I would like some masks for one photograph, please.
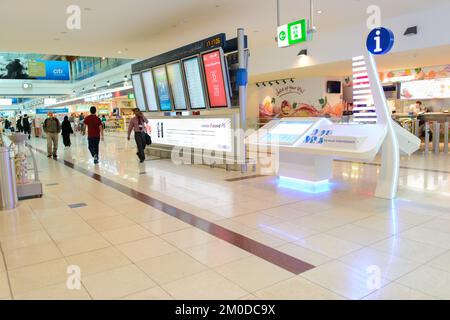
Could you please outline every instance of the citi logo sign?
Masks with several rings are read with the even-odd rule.
[[[64,74],[64,70],[62,69],[54,69],[53,72],[54,75],[62,75]]]

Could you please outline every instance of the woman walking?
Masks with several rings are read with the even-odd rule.
[[[70,134],[72,134],[74,133],[70,122],[68,116],[65,116],[61,126],[62,130],[62,132],[63,142],[65,147],[70,147],[71,145]]]
[[[130,140],[130,136],[133,129],[135,134],[135,139],[138,151],[137,154],[141,163],[145,162],[145,152],[144,152],[146,144],[146,140],[145,135],[146,133],[145,128],[145,124],[149,122],[139,109],[135,108],[133,111],[135,116],[131,119],[128,130],[128,140]]]

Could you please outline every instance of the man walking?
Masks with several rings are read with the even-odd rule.
[[[48,118],[44,122],[43,129],[46,134],[47,140],[47,155],[50,159],[53,155],[53,159],[57,160],[57,156],[58,144],[59,134],[61,131],[61,126],[59,121],[52,112],[48,112]]]
[[[91,154],[94,159],[94,163],[98,165],[99,155],[99,145],[100,139],[103,140],[103,128],[102,123],[100,119],[96,114],[97,110],[93,105],[90,109],[90,115],[84,119],[83,132],[84,136],[86,129],[86,125],[88,128],[88,142],[89,150]]]

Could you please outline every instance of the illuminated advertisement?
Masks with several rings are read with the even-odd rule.
[[[210,102],[210,108],[228,107],[228,102],[227,93],[225,84],[221,52],[218,50],[202,55],[207,86],[208,94]]]
[[[179,119],[170,118],[166,119],[149,119],[149,123],[152,131],[152,139],[153,143],[158,144],[175,146],[208,150],[227,152],[232,152],[233,148],[233,139],[232,122],[230,118],[209,118],[187,119]]]
[[[194,57],[183,61],[184,70],[185,72],[188,90],[191,109],[206,109],[206,99],[205,99],[203,82],[200,70],[200,65],[198,57]]]
[[[161,67],[154,68],[153,71],[156,87],[157,89],[159,102],[161,111],[171,111],[172,109],[172,105],[170,97],[169,87],[166,70],[165,66],[159,66]]]
[[[401,84],[401,98],[405,100],[432,99],[443,99],[450,98],[450,78],[442,78],[444,79],[423,80],[417,81],[405,82]]]
[[[158,105],[156,97],[155,89],[154,84],[152,73],[151,71],[147,71],[142,73],[142,77],[144,86],[145,95],[147,103],[148,110],[152,112],[157,111],[158,111]]]
[[[140,74],[133,74],[132,77],[133,88],[134,90],[136,100],[136,104],[138,108],[142,111],[146,111],[146,108],[144,95]]]
[[[185,90],[180,61],[175,63],[169,64],[167,66],[167,72],[170,86],[173,98],[175,110],[187,110],[187,104],[185,94]]]

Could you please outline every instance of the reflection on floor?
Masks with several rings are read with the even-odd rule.
[[[450,173],[418,170],[422,168],[449,171],[450,156],[417,155],[402,161],[402,165],[415,169],[401,169],[399,197],[395,202],[372,198],[379,166],[336,162],[332,187],[327,191],[316,193],[300,191],[282,184],[273,176],[257,176],[241,180],[242,174],[200,166],[176,166],[168,160],[151,160],[139,166],[135,153],[134,144],[118,138],[108,137],[101,147],[101,162],[96,167],[88,155],[86,141],[78,136],[71,149],[60,149],[60,157],[83,169],[164,203],[241,235],[270,249],[259,254],[236,243],[232,245],[225,235],[217,238],[208,228],[202,230],[170,215],[167,208],[155,208],[85,174],[36,153],[46,194],[43,198],[23,201],[16,210],[0,212],[0,299],[423,299],[450,299]],[[315,267],[310,270],[296,274],[265,259],[272,252],[280,252]],[[32,141],[37,148],[44,149],[46,143],[42,139]],[[77,288],[77,273],[80,272],[81,286]]]

